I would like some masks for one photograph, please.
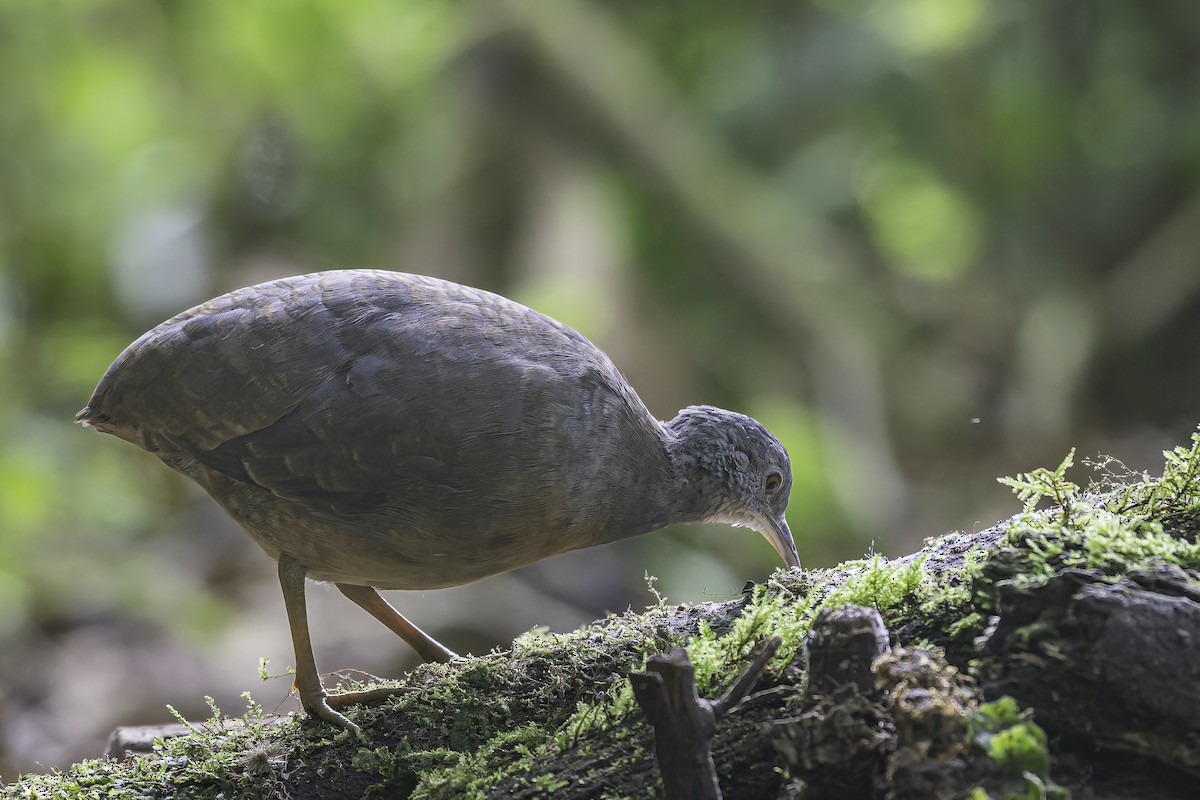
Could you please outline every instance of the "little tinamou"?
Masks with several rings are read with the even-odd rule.
[[[459,585],[571,550],[601,545],[679,523],[717,522],[752,527],[763,534],[790,568],[800,564],[784,514],[793,480],[787,450],[760,423],[744,415],[708,406],[687,407],[668,423],[656,420],[606,355],[572,328],[498,295],[438,279],[384,271],[347,269],[276,280],[228,293],[171,318],[140,337],[113,362],[77,421],[140,446],[201,485],[277,563],[296,656],[296,681],[302,705],[313,716],[358,731],[337,709],[375,696],[366,691],[326,695],[312,653],[304,597],[304,578],[330,582],[401,637],[426,660],[449,661],[457,656],[395,611],[375,589],[431,589]]]

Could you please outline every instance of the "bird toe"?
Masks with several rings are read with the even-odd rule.
[[[357,737],[362,737],[362,732],[359,726],[334,709],[328,700],[333,700],[335,696],[322,699],[310,707],[306,707],[306,710],[311,717],[315,717],[335,726],[349,731]]]

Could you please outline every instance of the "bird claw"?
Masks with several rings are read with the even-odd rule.
[[[345,708],[351,705],[377,703],[398,695],[414,691],[413,687],[376,687],[369,689],[341,692],[327,696],[326,701],[331,708]]]
[[[310,705],[305,703],[305,710],[311,716],[322,720],[336,727],[348,730],[357,737],[362,738],[362,731],[359,726],[334,709],[328,701],[337,699],[335,697],[321,697],[317,702]]]
[[[472,655],[464,656],[453,653],[451,659],[441,662],[452,669],[461,669],[466,667],[475,662],[482,661],[496,663],[507,659],[513,654],[511,650],[498,651],[494,650],[480,656]]]
[[[302,705],[309,716],[350,731],[361,739],[363,734],[360,727],[339,712],[353,705],[369,705],[379,703],[401,694],[416,691],[413,687],[396,687],[376,686],[378,687],[328,693],[322,688],[320,694],[315,701],[306,701],[301,691]],[[467,659],[452,653],[453,657],[449,663],[450,667],[461,667],[468,663]],[[367,673],[361,673],[369,679],[382,680]],[[492,653],[491,657],[502,655]]]

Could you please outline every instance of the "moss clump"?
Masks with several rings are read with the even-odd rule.
[[[1006,543],[1010,548],[1008,555],[1019,557],[1025,574],[1049,574],[1065,568],[1096,569],[1112,575],[1163,561],[1191,570],[1200,569],[1200,541],[1193,531],[1182,531],[1179,523],[1193,523],[1200,508],[1200,433],[1193,433],[1190,446],[1164,452],[1165,464],[1160,478],[1132,473],[1111,457],[1088,463],[1098,474],[1086,491],[1064,477],[1074,461],[1073,449],[1054,470],[1043,469],[999,480],[1010,487],[1025,504],[1023,513],[1010,521]],[[1038,512],[1038,505],[1049,498],[1055,507]]]
[[[4,790],[3,797],[55,800],[147,798],[153,797],[206,798],[248,796],[269,796],[284,793],[285,778],[292,755],[285,743],[276,736],[278,721],[264,716],[261,707],[246,695],[248,710],[237,723],[225,719],[211,698],[206,698],[212,712],[209,721],[196,725],[185,723],[193,730],[191,735],[157,741],[152,755],[125,760],[91,759],[77,763],[67,772],[28,776]]]
[[[989,618],[998,611],[994,586],[1004,580],[1027,584],[1042,581],[1067,569],[1094,570],[1112,577],[1134,573],[1166,563],[1195,572],[1200,566],[1200,433],[1193,433],[1189,445],[1164,452],[1165,463],[1160,477],[1130,471],[1110,456],[1083,462],[1094,471],[1086,487],[1069,480],[1066,473],[1074,466],[1074,449],[1054,468],[1043,468],[998,480],[1012,489],[1024,505],[1022,512],[996,528],[994,536],[976,536],[976,549],[961,555],[957,564],[940,563],[932,575],[933,583],[920,585],[916,594],[922,606],[914,613],[903,607],[891,619],[908,616],[929,642],[965,655],[972,649],[974,639],[984,632]],[[956,533],[931,544],[930,551],[945,550]]]
[[[997,773],[996,778],[1002,783],[999,797],[1010,800],[1068,800],[1070,793],[1050,780],[1050,760],[1045,732],[1030,719],[1029,711],[1021,711],[1013,697],[1004,696],[993,702],[983,704],[967,715],[969,734],[974,743],[983,749],[996,765]],[[987,800],[996,796],[978,786],[971,795],[972,800]]]
[[[460,755],[455,762],[425,774],[411,795],[414,800],[454,800],[458,798],[482,796],[487,788],[494,786],[502,780],[520,777],[536,785],[543,784],[554,776],[532,775],[528,763],[546,748],[549,737],[546,727],[535,723],[528,724],[499,734],[475,751]]]
[[[724,689],[731,676],[736,674],[754,646],[766,638],[776,635],[783,641],[763,680],[778,681],[787,664],[795,657],[820,610],[852,604],[874,607],[882,612],[918,604],[933,587],[920,558],[910,563],[890,562],[878,554],[867,559],[844,563],[835,570],[828,571],[813,583],[800,586],[775,579],[753,587],[741,611],[723,631],[700,619],[697,632],[683,643],[694,669],[697,689],[702,696],[712,696]],[[588,736],[611,730],[622,736],[630,716],[640,715],[627,677],[620,677],[599,699],[582,703],[554,735],[561,751]],[[663,648],[646,651],[647,657]],[[644,657],[636,669],[644,669]]]

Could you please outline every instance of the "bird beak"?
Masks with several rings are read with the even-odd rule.
[[[764,520],[764,525],[760,530],[763,536],[769,541],[788,568],[794,567],[799,568],[801,565],[791,532],[784,518],[774,519],[767,516]]]

